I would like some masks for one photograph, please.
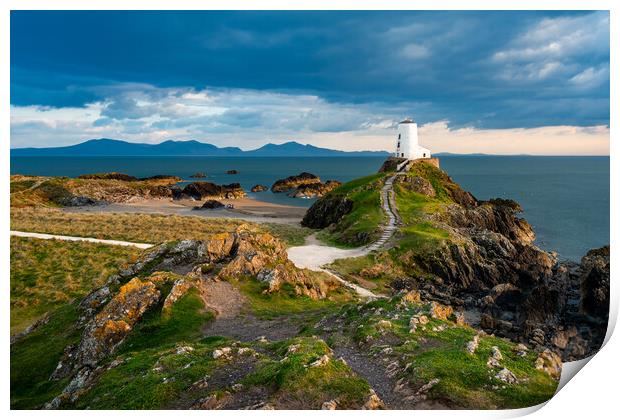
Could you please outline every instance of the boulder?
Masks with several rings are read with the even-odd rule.
[[[233,174],[238,174],[239,172],[237,170],[233,169],[229,170],[228,171],[227,169],[226,174],[232,175]]]
[[[245,197],[245,193],[238,182],[225,185],[218,185],[210,182],[200,181],[198,182],[193,182],[187,185],[181,190],[174,190],[173,197],[175,199],[190,198],[196,200],[201,200],[209,198],[214,199],[232,199]]]
[[[80,342],[75,349],[68,349],[52,377],[58,379],[66,376],[70,373],[83,367],[95,367],[103,359],[114,352],[146,311],[159,300],[160,293],[151,281],[143,282],[138,278],[134,278],[120,288],[118,292],[86,326]]]
[[[309,184],[321,184],[320,178],[315,175],[307,172],[302,172],[302,173],[282,179],[277,180],[271,187],[272,192],[287,192],[296,188],[302,185]]]
[[[308,198],[321,197],[341,185],[339,181],[330,180],[324,183],[318,183],[304,184],[299,186],[293,190],[288,193],[288,196],[295,198]]]
[[[190,178],[206,178],[207,176],[207,174],[203,172],[197,172],[192,175],[190,175]]]
[[[195,210],[203,210],[214,209],[225,208],[224,204],[219,201],[211,199],[204,201],[204,203],[199,207],[194,207]]]
[[[562,361],[559,355],[552,351],[548,349],[544,349],[538,356],[535,362],[535,369],[543,371],[547,373],[556,380],[560,379],[562,367]]]
[[[251,192],[261,192],[266,191],[270,188],[269,187],[264,185],[259,184],[255,184],[251,189]]]

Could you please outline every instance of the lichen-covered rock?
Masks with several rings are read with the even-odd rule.
[[[367,410],[374,410],[385,409],[385,405],[383,402],[375,392],[375,391],[371,389],[370,394],[368,398],[362,407],[362,409]]]
[[[555,353],[548,349],[544,349],[538,356],[535,362],[535,367],[537,370],[541,370],[549,374],[553,379],[559,380],[560,376],[561,376],[562,364],[561,358]]]
[[[194,286],[193,282],[192,282],[184,278],[176,280],[171,290],[167,296],[164,302],[162,309],[164,312],[168,310],[173,306],[175,302],[183,296]]]
[[[159,300],[160,293],[152,282],[142,282],[139,278],[135,278],[122,286],[116,295],[87,323],[80,342],[75,348],[71,347],[66,350],[63,358],[52,375],[52,379],[58,379],[84,367],[95,368],[101,360],[115,351],[144,313]]]
[[[437,302],[433,301],[430,305],[430,316],[435,319],[446,320],[453,314],[453,308],[450,306],[442,305]]]
[[[432,197],[436,196],[435,190],[430,182],[426,179],[422,177],[418,176],[413,176],[405,175],[397,178],[398,184],[411,191],[427,196]]]

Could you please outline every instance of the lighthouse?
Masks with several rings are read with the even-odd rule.
[[[400,158],[404,158],[410,160],[430,158],[431,154],[430,150],[423,147],[418,144],[417,124],[412,119],[408,118],[398,123],[398,133],[395,157]]]

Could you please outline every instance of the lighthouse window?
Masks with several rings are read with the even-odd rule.
[[[399,141],[401,138],[401,134],[399,134],[398,137]]]

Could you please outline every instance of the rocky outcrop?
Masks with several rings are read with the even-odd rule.
[[[126,174],[115,172],[108,173],[103,173],[87,174],[81,175],[76,178],[81,179],[98,179],[127,181],[131,182],[132,181],[137,181],[138,178]]]
[[[120,345],[144,313],[148,309],[159,300],[160,293],[152,282],[143,282],[137,277],[120,287],[117,294],[87,323],[80,343],[74,348],[67,349],[63,358],[52,375],[53,380],[65,377],[69,374],[84,367],[95,368],[102,359],[114,352],[116,348]]]
[[[227,170],[226,173],[227,174],[231,175],[240,173],[237,171],[239,170],[232,169],[231,170]]]
[[[202,182],[194,182],[187,185],[182,189],[175,189],[172,194],[174,199],[192,199],[196,200],[211,199],[233,199],[245,197],[245,192],[241,187],[239,183],[233,183],[225,185],[219,185],[209,182],[200,181]]]
[[[435,197],[436,193],[431,183],[426,179],[422,177],[418,176],[404,175],[396,178],[396,183],[402,186],[406,189],[423,195],[431,197]]]
[[[261,192],[266,191],[270,188],[269,187],[264,185],[259,184],[255,184],[251,189],[251,192]]]
[[[282,179],[277,180],[271,187],[271,191],[276,193],[283,192],[288,192],[297,188],[302,185],[311,184],[320,184],[321,182],[320,178],[317,176],[307,172],[302,172],[302,173]]]
[[[207,174],[203,172],[197,172],[192,175],[190,175],[190,178],[200,179],[201,178],[206,178],[207,176]]]
[[[324,183],[320,183],[304,184],[299,186],[292,191],[288,193],[288,196],[295,198],[310,198],[321,197],[341,185],[339,181],[329,180]]]
[[[348,198],[343,194],[335,194],[328,194],[321,199],[315,202],[306,213],[301,223],[304,226],[317,229],[325,228],[340,221],[341,218],[353,210],[353,201]]]
[[[610,297],[609,293],[610,287],[610,246],[600,248],[589,251],[582,259],[581,264],[580,280],[582,299],[582,309],[584,313],[602,319],[608,316],[610,305]]]
[[[194,207],[194,210],[200,210],[217,209],[225,207],[224,204],[219,201],[210,199],[205,201],[202,206],[198,207]]]

